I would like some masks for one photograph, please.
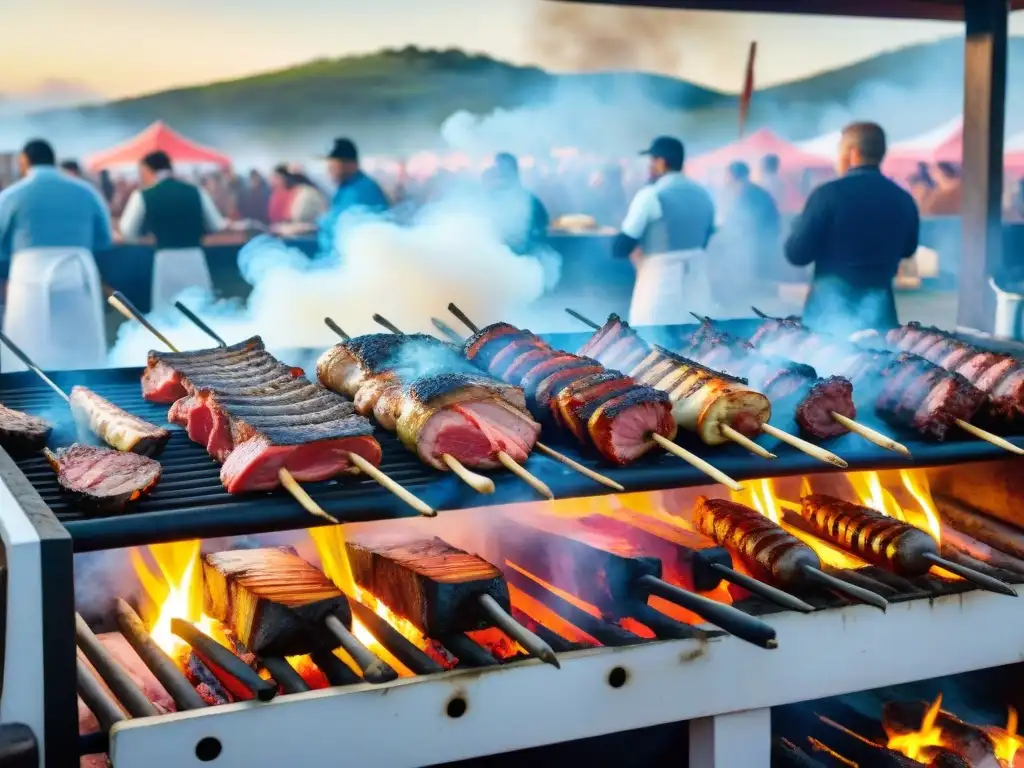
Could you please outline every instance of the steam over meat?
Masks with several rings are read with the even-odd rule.
[[[697,530],[733,552],[741,558],[745,566],[755,577],[770,581],[784,587],[800,586],[804,581],[803,571],[808,567],[821,570],[821,562],[812,549],[759,512],[734,502],[700,496],[695,502],[693,519]]]
[[[928,533],[910,524],[888,517],[873,509],[822,494],[813,494],[802,499],[801,516],[810,522],[819,534],[870,563],[889,569],[901,575],[914,577],[925,574],[932,565],[925,555],[939,555],[936,543]]]
[[[524,390],[530,410],[539,421],[552,421],[570,429],[579,440],[594,447],[605,459],[618,464],[626,464],[640,457],[656,445],[650,436],[653,432],[673,440],[676,429],[667,395],[651,387],[638,385],[633,379],[613,371],[606,371],[598,361],[554,349],[534,334],[500,323],[483,329],[471,336],[464,346],[466,357],[474,364],[507,382],[520,382]]]
[[[49,463],[58,476],[58,483],[62,490],[72,496],[79,507],[88,511],[101,512],[121,511],[130,503],[151,492],[161,477],[161,466],[157,461],[141,455],[77,444],[68,448],[46,453]]]
[[[361,414],[373,414],[381,426],[397,433],[403,444],[428,464],[440,470],[449,469],[443,458],[446,453],[470,468],[485,469],[500,467],[499,453],[504,452],[520,463],[527,460],[541,429],[527,411],[524,391],[483,373],[467,362],[453,346],[427,335],[370,334],[335,345],[322,355],[317,365],[318,378],[325,387],[352,397]]]
[[[705,444],[717,445],[729,441],[720,428],[725,424],[749,436],[755,435],[770,417],[771,405],[766,396],[747,387],[743,380],[713,371],[694,361],[656,346],[647,345],[629,325],[613,313],[601,329],[597,330],[579,352],[595,358],[606,367],[627,371],[635,380],[666,393],[672,403],[672,415],[678,425],[697,434]]]
[[[240,642],[253,653],[272,656],[304,654],[331,645],[321,641],[317,624],[329,615],[336,615],[347,627],[352,623],[348,600],[325,575],[287,547],[224,551],[203,556],[204,598],[204,613],[229,626]]]
[[[714,328],[709,320],[705,320],[689,339],[682,353],[705,365],[716,367],[747,379],[751,387],[763,393],[777,405],[783,399],[801,397],[796,406],[796,421],[803,433],[820,440],[845,434],[848,430],[831,416],[834,412],[852,419],[856,418],[852,384],[844,378],[835,376],[825,380],[819,379],[814,368],[808,365],[762,354],[751,343]]]
[[[888,364],[892,357],[888,352],[864,349],[848,342],[809,330],[795,316],[790,318],[765,320],[750,339],[750,343],[762,354],[772,356],[782,356],[813,367],[820,373],[845,377],[858,386],[862,380],[876,375],[881,368]]]
[[[279,470],[285,468],[301,483],[328,479],[352,470],[350,454],[357,454],[377,466],[382,458],[369,421],[355,412],[351,402],[307,380],[300,369],[286,366],[267,353],[259,336],[229,348],[170,354],[151,352],[142,387],[150,399],[158,399],[168,392],[185,393],[171,405],[168,420],[185,427],[190,439],[203,445],[214,458],[223,463],[220,479],[230,493],[274,489],[279,483]]]
[[[16,455],[22,455],[41,450],[46,444],[49,437],[54,427],[44,420],[0,405],[0,446],[9,453]]]
[[[477,600],[480,595],[490,595],[507,611],[511,610],[509,591],[499,569],[479,556],[460,550],[437,538],[418,539],[407,534],[389,535],[357,535],[347,542],[346,547],[355,582],[382,601],[393,611],[409,621],[426,635],[433,637],[487,628],[492,625],[486,614],[479,610]]]
[[[876,401],[876,409],[883,418],[896,425],[912,428],[922,435],[941,441],[955,425],[958,418],[969,422],[984,403],[985,395],[959,374],[949,372],[921,358],[906,353],[896,357],[882,373],[882,387]]]
[[[957,373],[988,396],[984,409],[984,417],[995,426],[1017,430],[1024,426],[1024,368],[1018,360],[1010,356],[993,353],[976,347],[936,328],[925,327],[913,322],[888,332],[887,341],[901,351],[918,355],[946,370]]]
[[[113,448],[122,451],[128,451],[146,456],[156,456],[163,450],[170,438],[170,432],[133,415],[125,411],[99,395],[82,386],[74,386],[70,394],[70,407],[77,422],[83,425]]]

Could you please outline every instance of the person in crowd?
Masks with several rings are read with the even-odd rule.
[[[936,165],[935,188],[924,200],[921,206],[921,214],[927,216],[956,216],[960,214],[962,202],[962,188],[959,168],[952,163],[941,162]]]
[[[691,311],[710,315],[713,311],[705,250],[714,231],[715,210],[711,195],[701,186],[683,175],[685,153],[683,144],[678,138],[663,136],[654,139],[649,148],[642,153],[649,157],[649,184],[639,190],[633,199],[613,246],[613,256],[630,258],[636,269],[636,277],[630,309],[630,322],[637,325],[657,325],[689,322]]]
[[[100,365],[106,352],[99,277],[93,253],[111,248],[112,232],[108,209],[94,187],[57,169],[52,145],[39,138],[26,143],[17,160],[22,178],[0,193],[0,260],[10,261],[7,302],[4,307],[3,330],[40,365],[57,368],[92,367]],[[5,370],[12,370],[12,360],[5,356],[0,365]]]
[[[760,186],[768,192],[773,199],[778,210],[789,212],[796,212],[799,208],[803,199],[797,186],[781,176],[780,171],[780,158],[775,154],[768,154],[763,156],[760,162],[759,176]]]
[[[918,247],[919,225],[918,208],[909,193],[883,175],[880,169],[886,150],[886,138],[883,129],[873,122],[852,123],[843,130],[837,160],[839,178],[816,189],[809,198],[802,213],[794,222],[785,246],[785,256],[795,266],[813,265],[814,273],[803,313],[803,321],[812,329],[844,335],[868,329],[883,330],[896,326],[898,321],[892,284],[902,260],[913,257]]]
[[[156,246],[152,288],[152,308],[159,309],[169,305],[182,290],[195,286],[212,291],[212,282],[202,245],[204,235],[226,229],[226,223],[207,191],[175,177],[170,157],[163,151],[156,151],[145,156],[140,163],[139,172],[143,188],[131,193],[119,223],[121,234],[127,239],[137,239],[147,234],[153,237]]]
[[[915,173],[910,176],[907,181],[907,185],[911,195],[920,210],[923,210],[925,202],[934,192],[936,185],[933,179],[926,163],[918,163]]]
[[[98,188],[103,198],[109,207],[113,205],[116,193],[116,188],[108,169],[101,169],[98,175]]]
[[[775,199],[767,190],[752,181],[750,167],[742,160],[730,164],[727,170],[720,230],[715,239],[715,248],[722,253],[723,261],[715,261],[720,267],[712,278],[726,290],[715,292],[722,294],[751,293],[759,278],[767,277],[780,255],[781,245],[781,218]]]
[[[240,192],[238,205],[240,218],[265,224],[270,224],[268,208],[271,194],[270,186],[259,172],[254,169],[249,172],[246,185]]]
[[[284,223],[289,221],[293,194],[293,188],[290,178],[290,172],[285,164],[280,164],[274,168],[270,181],[270,195],[268,203],[268,218],[271,225]]]
[[[289,172],[288,181],[292,194],[288,214],[288,221],[295,224],[316,225],[328,210],[326,198],[317,185],[303,171]]]
[[[77,160],[71,159],[60,161],[60,169],[66,174],[74,178],[86,181],[85,176]]]
[[[500,153],[495,156],[493,165],[484,173],[483,180],[490,197],[490,214],[494,219],[500,235],[507,246],[515,253],[521,255],[534,252],[545,243],[550,222],[548,211],[538,197],[525,188],[520,180],[518,160],[510,153]]]
[[[336,187],[328,212],[319,219],[319,242],[321,255],[337,254],[336,241],[338,225],[343,216],[354,213],[380,213],[388,210],[389,202],[378,184],[360,169],[358,150],[354,142],[347,138],[334,139],[333,146],[327,157],[328,174]]]

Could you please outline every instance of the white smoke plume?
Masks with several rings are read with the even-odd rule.
[[[239,255],[239,269],[254,289],[246,302],[217,302],[194,292],[180,298],[229,343],[260,333],[271,350],[326,347],[337,340],[323,322],[329,316],[351,335],[382,331],[371,319],[375,312],[385,316],[405,332],[435,332],[430,317],[451,318],[445,307],[453,301],[481,325],[511,315],[540,297],[546,284],[546,267],[535,258],[519,257],[503,245],[485,205],[452,197],[425,208],[411,225],[401,225],[383,218],[341,221],[337,243],[344,261],[313,259],[273,238],[263,237],[250,242]],[[144,365],[147,350],[159,348],[159,343],[137,323],[123,323],[109,361],[114,366]],[[175,310],[151,315],[150,320],[181,349],[208,348],[213,342]]]

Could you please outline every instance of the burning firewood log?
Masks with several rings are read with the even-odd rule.
[[[771,768],[826,768],[825,764],[811,757],[787,739],[781,738],[773,740],[771,754]]]
[[[374,538],[363,535],[345,542],[355,581],[428,636],[441,637],[496,626],[517,641],[533,655],[557,667],[559,663],[551,647],[513,619],[508,587],[499,569],[479,556],[455,548],[439,538]]]
[[[521,565],[535,575],[561,589],[571,592],[610,616],[632,616],[646,623],[636,612],[637,606],[645,607],[649,596],[655,595],[697,614],[706,621],[742,639],[765,648],[776,648],[775,630],[763,622],[733,607],[685,590],[662,580],[662,561],[656,557],[640,554],[634,546],[615,537],[589,528],[573,520],[536,514],[532,515],[503,516],[496,521],[495,537],[502,557]]]
[[[368,682],[385,682],[397,678],[397,673],[372,654],[350,631],[352,616],[347,598],[322,572],[304,560],[290,547],[225,551],[207,554],[203,559],[205,613],[229,626],[242,643],[253,653],[272,656],[300,655],[339,644],[353,657]]]
[[[940,710],[935,718],[933,727],[941,732],[942,747],[960,756],[973,768],[1000,768],[994,740],[981,728],[965,723],[950,713]],[[882,712],[882,725],[890,739],[918,732],[931,705],[927,701],[915,702],[888,702],[884,704]]]
[[[967,535],[1015,558],[1024,559],[1024,530],[995,519],[955,499],[942,495],[936,495],[934,500],[939,513],[958,530]]]

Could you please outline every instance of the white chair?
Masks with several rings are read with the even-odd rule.
[[[107,353],[103,302],[100,277],[92,253],[86,249],[52,247],[25,249],[14,254],[11,263],[2,324],[4,333],[44,370],[61,370],[103,367]],[[26,369],[5,347],[0,352],[0,370],[7,372]]]
[[[993,335],[1000,339],[1023,340],[1021,310],[1024,303],[1024,294],[1008,291],[999,287],[995,280],[990,275],[989,283],[996,296],[996,305],[993,331]]]
[[[199,287],[209,293],[213,291],[212,281],[204,251],[198,248],[165,249],[157,250],[154,255],[151,301],[151,312],[169,308],[180,293],[188,288]]]

